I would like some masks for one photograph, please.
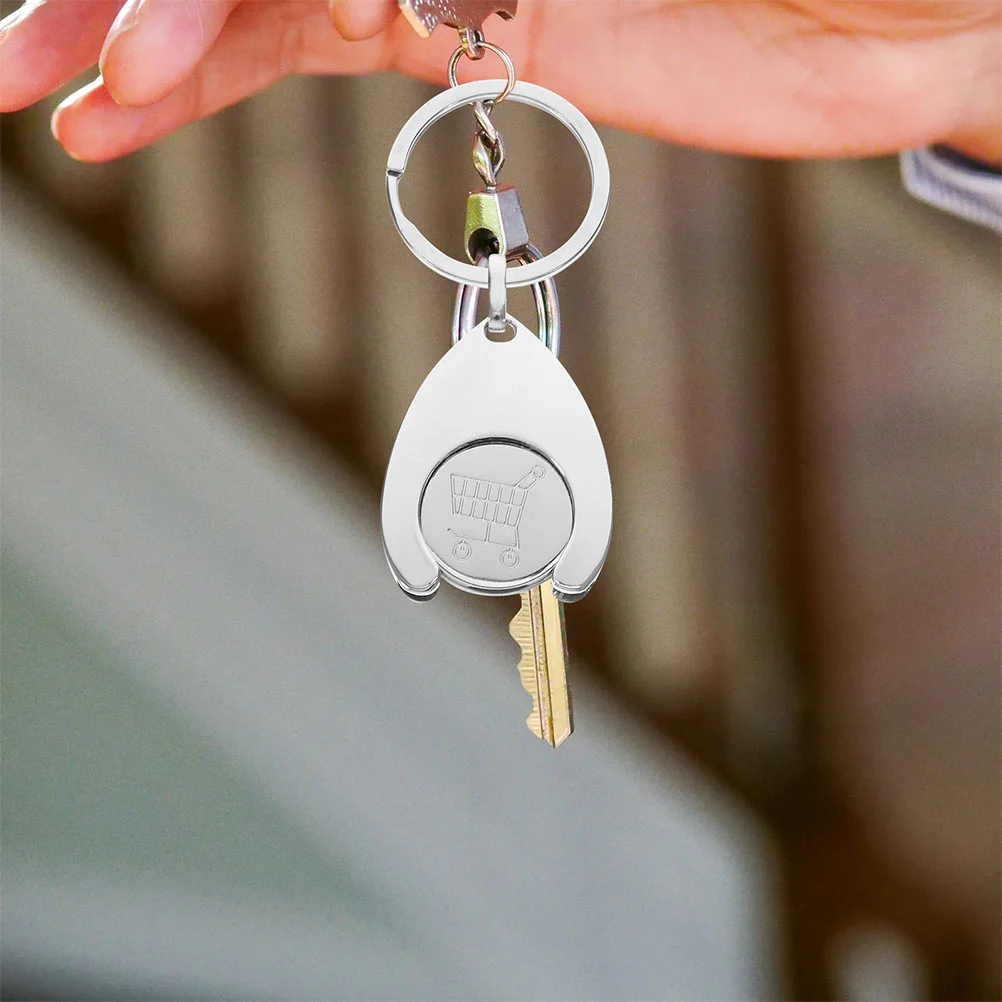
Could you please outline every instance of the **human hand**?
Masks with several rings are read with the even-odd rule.
[[[580,106],[591,118],[672,141],[734,152],[780,156],[868,155],[935,143],[949,144],[982,161],[1002,161],[1002,4],[997,0],[586,0],[521,0],[518,18],[509,23],[493,16],[486,24],[488,37],[511,53],[520,76],[556,90]],[[440,83],[456,34],[443,27],[423,41],[398,17],[396,0],[329,0],[276,0],[125,0],[32,0],[0,25],[0,111],[13,111],[39,100],[99,60],[102,75],[62,103],[53,117],[53,132],[73,157],[98,162],[132,151],[198,118],[205,117],[292,73],[357,73],[393,69]],[[500,76],[492,56],[465,66],[470,76]]]

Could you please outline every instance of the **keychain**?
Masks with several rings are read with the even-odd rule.
[[[556,747],[573,728],[565,671],[566,649],[561,603],[581,599],[593,585],[604,563],[611,535],[612,499],[608,465],[598,429],[582,395],[558,359],[560,331],[559,309],[553,277],[581,256],[597,235],[607,211],[610,185],[608,163],[598,134],[580,111],[552,91],[516,80],[513,62],[503,50],[485,40],[480,26],[490,12],[513,18],[517,2],[400,0],[409,21],[426,35],[440,22],[459,29],[461,42],[448,63],[450,87],[417,110],[400,131],[387,158],[387,191],[393,220],[407,247],[428,267],[458,284],[450,349],[426,377],[404,417],[389,460],[382,496],[382,537],[389,566],[400,588],[414,600],[431,599],[443,578],[459,589],[483,595],[522,595],[522,606],[510,627],[522,650],[520,677],[534,704],[526,723],[536,735]],[[565,245],[544,256],[530,243],[516,189],[496,184],[504,158],[504,142],[489,116],[504,99],[526,104],[552,115],[569,129],[585,153],[592,179],[591,199],[583,221]],[[451,257],[432,245],[402,211],[399,189],[411,152],[423,133],[440,118],[467,105],[475,114],[474,164],[486,186],[469,196],[464,241],[468,263]],[[504,62],[508,78],[457,85],[456,68],[462,56],[479,60],[488,49]],[[507,312],[507,288],[531,286],[537,314],[538,336]],[[488,289],[488,317],[475,323],[479,289]]]

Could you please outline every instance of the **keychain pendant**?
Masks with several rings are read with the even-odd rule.
[[[460,337],[427,377],[406,414],[391,455],[383,490],[382,529],[385,554],[399,586],[415,600],[433,597],[442,577],[459,588],[479,594],[508,595],[525,591],[553,577],[553,595],[565,602],[584,597],[600,572],[610,542],[612,505],[608,466],[598,430],[582,396],[554,353],[506,311],[506,288],[533,284],[543,304],[549,297],[552,309],[540,311],[541,335],[556,315],[552,277],[574,262],[590,245],[605,219],[610,189],[608,163],[598,134],[577,108],[549,90],[511,78],[458,85],[426,102],[404,125],[389,152],[386,181],[391,213],[404,242],[429,268],[467,288],[489,288],[489,318]],[[545,256],[520,251],[521,266],[507,268],[504,253],[490,254],[487,267],[454,259],[434,246],[403,213],[399,190],[413,146],[431,125],[455,109],[503,95],[552,114],[569,129],[585,153],[593,188],[584,219],[565,244]],[[468,315],[461,290],[453,325]],[[556,348],[559,338],[551,328],[546,339]]]
[[[405,416],[388,465],[382,500],[382,529],[385,552],[399,586],[414,599],[432,598],[442,577],[461,589],[485,595],[515,595],[552,578],[554,594],[565,602],[584,596],[602,569],[611,534],[612,500],[608,466],[598,430],[581,393],[556,357],[522,324],[509,317],[515,335],[504,342],[489,338],[486,319],[449,350],[424,381]]]
[[[555,748],[574,730],[566,670],[567,650],[563,604],[584,597],[604,565],[611,537],[612,495],[607,460],[596,424],[580,391],[557,358],[560,342],[560,312],[553,277],[581,256],[598,234],[608,207],[610,184],[608,163],[599,135],[577,108],[549,90],[516,80],[511,57],[466,23],[447,69],[451,88],[428,101],[411,116],[395,139],[387,161],[386,186],[392,218],[407,247],[428,267],[458,284],[452,323],[452,347],[427,375],[404,417],[389,460],[382,494],[381,523],[384,550],[393,576],[406,595],[420,601],[434,597],[442,579],[463,590],[489,596],[521,595],[521,607],[508,628],[520,648],[519,678],[533,701],[526,723],[533,734]],[[490,115],[505,100],[528,104],[562,121],[582,147],[593,185],[585,217],[565,244],[543,256],[530,241],[516,190],[496,182],[505,161],[504,143]],[[472,161],[485,187],[469,195],[463,243],[468,262],[457,260],[434,246],[404,214],[399,191],[412,149],[431,124],[460,107],[472,107],[477,124]],[[454,74],[462,54],[477,60],[488,50],[501,58],[508,78],[459,85]],[[507,312],[507,288],[531,286],[537,315],[538,337]],[[479,15],[483,7],[437,0],[425,6],[451,23]],[[479,290],[488,289],[488,318],[475,324]],[[418,0],[400,0],[413,14],[423,7]]]

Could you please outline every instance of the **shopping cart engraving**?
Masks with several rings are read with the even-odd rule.
[[[548,573],[571,537],[574,523],[574,502],[561,472],[548,458],[522,443],[498,441],[478,441],[444,459],[427,480],[419,505],[417,529],[448,580],[459,581],[470,590],[496,594],[508,589],[527,590]]]
[[[542,465],[535,465],[517,484],[504,484],[488,480],[454,473],[450,475],[452,522],[447,531],[457,540],[451,552],[457,560],[465,561],[473,555],[473,542],[500,547],[499,560],[503,567],[514,568],[519,562],[519,527],[528,495],[533,486],[546,475]]]

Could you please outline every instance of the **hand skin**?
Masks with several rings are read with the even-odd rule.
[[[511,53],[520,77],[549,87],[576,103],[590,118],[674,142],[746,154],[808,157],[865,156],[942,142],[990,164],[1002,161],[1002,0],[522,0],[516,20],[488,19],[486,35]],[[69,153],[82,161],[101,161],[121,156],[294,73],[361,73],[392,69],[441,84],[456,32],[440,26],[429,41],[418,37],[398,14],[396,0],[318,0],[125,0],[56,0],[31,0],[0,25],[0,111],[20,110],[50,93],[98,61],[102,75],[64,101],[53,115],[53,132]],[[501,76],[497,61],[492,56],[460,67],[462,78]]]

